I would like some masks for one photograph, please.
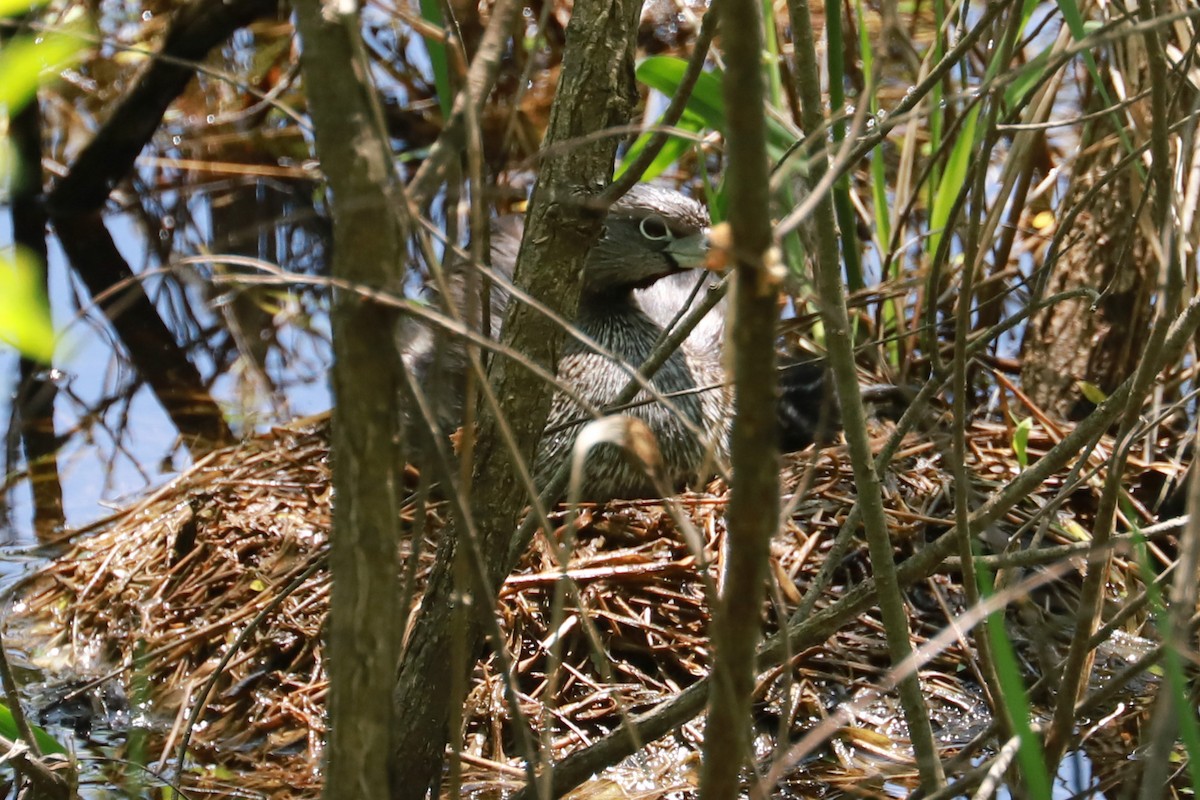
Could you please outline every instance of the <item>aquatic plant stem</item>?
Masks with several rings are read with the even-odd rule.
[[[818,300],[826,328],[830,363],[842,411],[845,434],[853,466],[858,493],[892,664],[902,664],[912,655],[908,617],[896,573],[892,546],[888,533],[879,479],[870,445],[856,367],[838,249],[837,228],[832,200],[827,193],[818,200],[813,216],[816,241],[815,266]],[[823,129],[824,121],[812,23],[807,2],[790,0],[788,6],[794,33],[797,80],[802,112],[802,127],[809,134]],[[898,689],[924,790],[931,793],[942,786],[945,780],[919,680],[915,672],[901,678]],[[809,161],[813,183],[819,182],[828,168],[828,156],[823,154]]]
[[[731,435],[732,482],[728,514],[724,584],[710,627],[714,654],[703,748],[704,753],[700,793],[702,800],[732,800],[740,795],[742,768],[752,763],[752,699],[757,667],[755,653],[761,634],[762,611],[771,541],[779,517],[779,460],[775,412],[777,385],[775,345],[778,294],[783,271],[770,262],[772,237],[769,207],[769,183],[763,70],[760,63],[763,39],[758,0],[721,0],[722,47],[727,62],[722,85],[728,117],[726,136],[728,209],[734,267],[734,312],[731,329],[736,414]]]

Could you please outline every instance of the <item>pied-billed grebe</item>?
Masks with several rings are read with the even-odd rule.
[[[709,216],[703,205],[678,192],[643,185],[636,187],[610,208],[601,238],[586,259],[576,327],[606,352],[598,352],[572,337],[566,339],[556,375],[596,408],[608,407],[630,381],[629,369],[636,369],[646,360],[668,326],[692,296],[706,257]],[[675,488],[710,477],[726,459],[733,403],[722,360],[725,308],[723,302],[710,312],[650,380],[659,393],[669,398],[670,406],[652,400],[644,390],[621,413],[641,419],[654,435],[662,458],[662,478]],[[449,341],[437,348],[430,332],[412,322],[400,335],[405,362],[435,394],[440,424],[450,430],[461,421],[462,375],[466,367],[461,347]],[[584,497],[591,500],[656,496],[659,492],[644,470],[615,444],[603,443],[591,449],[585,466]],[[822,394],[820,368],[786,372],[780,410],[781,440],[789,450],[811,442]],[[555,398],[534,468],[535,479],[544,484],[570,452],[580,429],[590,418],[575,401],[559,391]],[[503,217],[495,221],[492,233],[492,265],[499,274],[512,276],[524,222],[518,217]],[[492,287],[491,317],[494,337],[511,296],[503,285]]]

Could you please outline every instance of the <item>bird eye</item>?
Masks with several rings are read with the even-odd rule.
[[[641,221],[639,227],[643,236],[652,241],[665,241],[673,238],[671,232],[666,223],[661,217],[655,216],[649,216]]]

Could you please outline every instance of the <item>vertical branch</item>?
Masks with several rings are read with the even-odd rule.
[[[723,49],[727,63],[722,89],[728,114],[727,149],[728,216],[736,265],[734,319],[732,334],[737,415],[732,430],[731,451],[733,474],[728,523],[728,557],[724,591],[713,616],[712,635],[716,653],[705,736],[702,797],[715,799],[738,797],[741,769],[750,753],[751,696],[755,675],[755,653],[761,633],[762,608],[770,542],[779,514],[778,446],[775,425],[776,380],[774,347],[779,276],[767,262],[771,238],[763,76],[759,58],[763,45],[759,4],[753,0],[724,0],[720,9]]]
[[[814,210],[816,281],[819,302],[826,327],[829,358],[842,413],[874,575],[878,584],[880,608],[885,626],[890,655],[894,666],[904,663],[912,654],[907,614],[895,570],[894,558],[885,518],[880,483],[869,444],[865,413],[857,378],[838,249],[837,229],[831,197],[827,194],[820,199]],[[789,0],[789,12],[793,25],[796,59],[796,73],[802,109],[802,127],[809,136],[825,129],[812,25],[807,3],[802,0]],[[922,787],[928,792],[935,790],[945,782],[918,676],[913,671],[900,681],[899,693],[921,776]],[[821,155],[810,160],[811,182],[818,185],[828,169],[827,156]]]
[[[325,797],[382,799],[389,797],[391,739],[395,730],[390,701],[402,632],[396,625],[400,570],[398,494],[402,487],[403,451],[396,402],[400,389],[400,362],[394,339],[393,312],[351,293],[337,293],[334,298],[332,316],[335,356],[332,379],[335,400],[332,448],[336,497],[330,559],[332,586],[328,631],[331,727]],[[353,284],[380,288],[395,287],[405,256],[404,239],[390,156],[363,57],[357,13],[307,0],[297,4],[296,14],[303,45],[302,63],[320,161],[333,193],[333,277]]]
[[[514,458],[532,461],[550,409],[552,389],[523,367],[497,359],[489,376],[502,414],[509,424],[516,453],[511,453],[499,431],[501,423],[488,407],[481,409],[472,501],[480,541],[470,544],[459,539],[467,534],[458,528],[444,532],[422,605],[401,668],[395,696],[395,717],[403,722],[394,748],[394,798],[423,798],[438,776],[446,740],[449,708],[463,701],[452,692],[452,672],[469,670],[483,640],[485,616],[493,613],[493,597],[507,573],[509,547],[524,507],[525,493]],[[634,38],[641,4],[623,0],[582,0],[576,3],[568,29],[563,65],[543,148],[555,155],[546,158],[532,199],[514,277],[518,288],[536,297],[554,313],[571,319],[578,303],[583,259],[600,235],[602,203],[596,202],[612,175],[616,137],[595,137],[593,133],[627,123],[636,99],[633,77]],[[564,332],[553,320],[521,303],[512,303],[503,325],[505,344],[552,371],[557,363]],[[457,595],[452,568],[458,548],[477,545],[489,567],[488,586],[473,586],[469,595]],[[465,618],[466,665],[451,663],[450,608],[456,597],[476,611]]]

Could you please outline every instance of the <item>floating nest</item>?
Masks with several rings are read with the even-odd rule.
[[[208,457],[137,504],[74,535],[63,553],[24,586],[17,615],[43,652],[65,654],[74,671],[121,684],[133,703],[153,709],[159,735],[146,761],[166,775],[177,771],[176,752],[187,731],[192,747],[181,784],[239,796],[312,797],[320,784],[327,684],[322,664],[322,628],[330,596],[326,560],[332,500],[326,419],[281,427]],[[618,502],[582,510],[570,573],[578,586],[580,607],[572,602],[557,622],[550,612],[558,570],[546,540],[538,538],[500,593],[498,615],[516,663],[522,709],[561,757],[615,728],[626,714],[647,710],[707,675],[709,663],[707,586],[719,580],[727,494],[720,482],[676,501],[701,547],[689,546],[661,502]],[[780,785],[796,795],[906,781],[915,775],[900,711],[883,687],[890,664],[881,621],[873,610],[761,678],[756,697],[759,754],[766,760],[841,706],[852,708],[850,724],[841,724]],[[855,501],[854,480],[842,447],[787,457],[782,478],[790,514],[775,538],[771,558],[772,594],[765,616],[769,632],[797,610]],[[909,439],[883,477],[895,555],[902,559],[952,527],[952,475],[935,438]],[[478,665],[464,712],[463,786],[468,791],[509,790],[523,784],[500,675],[489,660]],[[991,722],[964,635],[939,651],[921,670],[942,748],[962,752]],[[1010,608],[1010,630],[1033,678],[1069,636],[1079,574],[1062,567],[1034,593]],[[1085,477],[1064,493],[1066,477],[1046,482],[991,533],[996,542],[1010,536],[1052,502],[1061,505],[1021,539],[1072,545],[1087,527],[1100,489]],[[689,724],[633,760],[597,777],[592,785],[654,786],[654,797],[696,786],[700,726]],[[965,605],[956,576],[946,570],[905,588],[911,627],[918,644],[948,629]],[[1017,475],[1012,426],[977,422],[968,432],[974,490],[985,497]],[[815,602],[821,608],[870,575],[866,545],[856,533]],[[1127,483],[1145,525],[1154,517],[1146,508],[1176,476],[1176,467],[1131,459]],[[417,587],[423,585],[447,509],[435,502],[423,507],[425,544],[417,550]],[[1108,589],[1114,607],[1138,588],[1137,570],[1119,559]],[[1037,424],[1030,433],[1027,458],[1034,461],[1062,432]],[[1136,701],[1107,723],[1116,736],[1141,717]],[[549,643],[559,638],[563,666],[547,681]],[[1145,613],[1130,615],[1121,628],[1138,641]],[[414,500],[402,512],[410,522],[420,513]],[[604,657],[595,657],[592,635],[599,635]],[[881,443],[889,430],[882,422],[875,433]]]

